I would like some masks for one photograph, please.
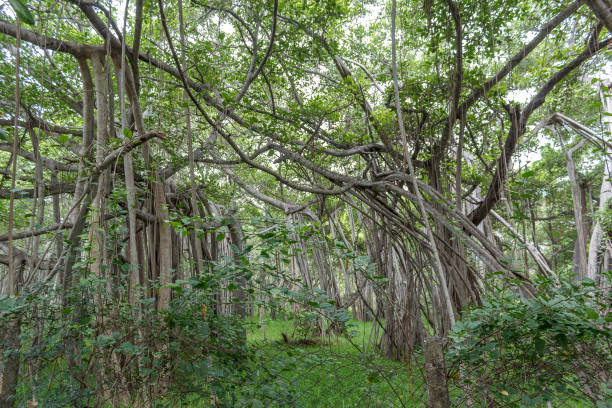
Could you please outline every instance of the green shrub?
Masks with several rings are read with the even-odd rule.
[[[567,278],[558,283],[550,279],[539,279],[536,285],[538,294],[532,298],[526,298],[514,293],[498,292],[487,299],[482,306],[474,309],[455,325],[451,334],[452,344],[446,356],[454,372],[450,377],[457,379],[456,384],[462,388],[464,397],[487,406],[538,406],[549,401],[564,400],[589,401],[599,407],[607,407],[611,396],[612,351],[610,342],[612,338],[610,307],[612,300],[609,288],[598,288],[593,281],[572,282]]]

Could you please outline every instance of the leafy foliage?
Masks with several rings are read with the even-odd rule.
[[[452,344],[446,356],[458,373],[456,384],[468,392],[465,396],[480,401],[487,401],[495,406],[539,406],[547,401],[588,398],[602,408],[612,395],[610,346],[612,338],[610,307],[612,296],[608,288],[598,289],[592,281],[573,282],[565,278],[559,283],[551,279],[540,279],[537,286],[538,292],[534,298],[526,298],[516,293],[503,294],[499,296],[490,296],[481,307],[475,308],[454,326],[451,336]]]

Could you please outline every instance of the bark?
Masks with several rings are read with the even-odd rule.
[[[30,226],[30,230],[33,230],[35,225],[43,225],[44,221],[44,213],[45,207],[44,190],[43,167],[41,161],[41,157],[39,149],[39,141],[38,137],[34,131],[30,128],[29,132],[31,143],[33,148],[33,152],[37,160],[36,162],[35,175],[35,198],[33,201],[33,209],[36,214],[36,217],[32,219],[32,222]],[[40,243],[40,236],[34,236],[32,242],[32,259],[38,258],[38,255]],[[31,262],[29,266],[30,270],[34,273],[34,266]]]
[[[163,184],[158,181],[153,183],[154,208],[155,212],[158,217],[158,223],[159,245],[156,255],[159,266],[159,286],[160,284],[157,306],[158,310],[164,310],[168,308],[170,302],[171,294],[170,288],[166,286],[172,282],[172,275],[171,271],[172,263],[172,251],[171,226],[168,222],[168,212]]]
[[[602,22],[605,25],[609,32],[612,32],[612,2],[609,0],[587,0],[586,2],[591,9],[594,13]]]
[[[87,60],[83,59],[78,60],[81,73],[81,78],[83,86],[83,132],[82,143],[79,155],[79,160],[77,174],[77,178],[73,203],[77,203],[81,200],[87,179],[86,174],[86,162],[91,160],[92,156],[92,145],[94,138],[94,86]],[[71,217],[72,224],[75,223],[76,212]]]
[[[105,213],[108,177],[108,172],[104,169],[98,179],[96,195],[93,202],[93,206],[92,210],[93,214],[89,232],[89,240],[90,248],[89,258],[92,262],[90,268],[91,273],[100,279],[104,279],[109,266],[106,261],[106,232]],[[109,116],[107,102],[108,95],[107,86],[106,64],[103,56],[96,55],[91,59],[94,76],[96,100],[96,128],[95,159],[96,167],[101,167],[106,156],[106,147],[108,143],[108,131],[107,127]]]
[[[610,237],[605,234],[600,220],[598,219],[595,224],[590,238],[586,277],[598,281],[600,274],[600,264],[598,261],[601,253],[604,252],[603,261],[603,271],[607,268],[606,264],[612,254]],[[602,215],[608,209],[612,198],[612,146],[606,144],[603,150],[604,156],[604,165],[602,181],[600,191],[599,206],[598,210]],[[612,134],[612,98],[604,94],[610,92],[611,81],[607,81],[604,85],[607,90],[601,89],[600,93],[603,105],[606,112],[604,119],[606,126],[605,130],[608,132],[608,136]]]
[[[425,373],[427,388],[427,392],[428,396],[426,406],[428,408],[451,408],[446,377],[446,371],[444,357],[444,340],[440,338],[432,337],[425,339]]]
[[[142,35],[143,13],[144,0],[136,0],[135,5],[134,32],[132,48],[130,60],[132,62],[133,74],[138,93],[140,89],[138,57]],[[126,46],[125,41],[122,41],[122,55],[125,55],[125,48]],[[124,25],[123,34],[123,39],[125,39],[126,34]]]
[[[574,214],[574,219],[577,233],[577,237],[575,249],[575,258],[576,274],[579,280],[586,276],[587,271],[586,242],[587,231],[585,229],[585,215],[586,209],[583,205],[576,167],[573,157],[574,153],[584,146],[587,140],[581,139],[573,148],[567,149],[560,133],[555,128],[555,132],[559,140],[565,156],[567,170],[570,182]]]
[[[233,313],[242,318],[246,318],[248,315],[248,307],[247,303],[248,297],[246,291],[246,279],[242,270],[236,278],[235,276],[237,288],[229,294],[233,300],[232,309]],[[234,262],[238,265],[244,265],[242,258],[241,260],[243,249],[243,240],[244,242],[241,223],[232,213],[227,223],[230,235],[230,239],[234,247]]]
[[[15,405],[16,393],[19,377],[21,355],[20,350],[21,344],[20,340],[21,324],[21,319],[7,319],[4,327],[0,327],[0,349],[5,355],[0,361],[3,367],[0,373],[0,408],[11,408]]]
[[[126,191],[126,199],[128,215],[128,228],[129,238],[127,251],[130,266],[129,277],[128,300],[133,307],[137,307],[137,287],[145,280],[141,278],[141,264],[138,249],[136,216],[135,212],[137,207],[132,151],[124,155],[124,167]],[[125,41],[122,41],[121,63],[117,65],[114,59],[119,97],[121,120],[121,136],[125,136],[126,129],[128,129],[128,118],[126,110],[125,101],[126,86],[125,85]],[[140,12],[140,22],[137,18],[137,31],[138,33],[142,23],[142,1],[139,0],[137,6],[137,16]],[[140,41],[140,36],[136,35],[135,42]],[[138,50],[136,44],[134,49]]]
[[[61,225],[60,204],[58,195],[54,195],[52,200],[53,210],[53,218],[55,225]],[[60,257],[63,251],[63,234],[59,231],[55,234],[56,252],[56,258]],[[52,171],[51,175],[51,179],[52,183],[57,183],[57,172]],[[59,273],[56,281],[60,287],[63,281],[63,274]]]
[[[197,276],[200,274],[200,262],[203,258],[201,242],[197,232],[201,229],[200,222],[195,218],[198,217],[197,205],[197,193],[196,189],[193,138],[191,124],[191,112],[188,104],[189,98],[185,90],[183,92],[183,101],[185,105],[185,117],[186,133],[188,152],[189,178],[191,194],[190,200],[191,210],[191,217],[193,217],[194,229],[195,234],[192,239],[195,241],[193,246],[194,250],[194,258],[193,260]],[[182,69],[186,71],[185,42],[185,38],[182,0],[179,0],[178,7],[179,24],[180,32],[181,60]]]

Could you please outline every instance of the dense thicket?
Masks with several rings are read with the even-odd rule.
[[[540,404],[570,396],[603,405],[611,376],[609,283],[612,255],[612,102],[609,87],[612,4],[609,0],[413,0],[401,2],[354,0],[233,0],[83,1],[12,0],[0,6],[0,140],[0,336],[1,358],[0,407],[44,401],[44,406],[150,405],[168,398],[199,398],[213,406],[300,405],[274,370],[255,370],[263,357],[247,343],[244,324],[266,315],[294,315],[306,336],[350,335],[347,320],[373,321],[369,344],[389,358],[420,366],[418,352],[427,336],[451,337],[449,357],[456,364],[457,404]]]

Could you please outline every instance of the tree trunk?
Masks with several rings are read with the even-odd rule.
[[[172,263],[172,250],[171,225],[167,222],[168,218],[168,211],[166,206],[165,195],[163,184],[159,181],[154,181],[153,186],[154,206],[156,215],[158,216],[159,249],[155,256],[157,256],[159,267],[159,285],[160,285],[158,298],[157,309],[161,311],[167,309],[170,303],[171,293],[170,288],[166,286],[172,281],[171,271]]]
[[[450,408],[450,401],[448,392],[448,388],[446,380],[446,371],[444,357],[444,340],[436,337],[425,338],[425,373],[427,388],[427,399],[426,408]]]
[[[132,307],[139,307],[136,303],[138,294],[137,289],[141,282],[145,282],[141,277],[142,269],[139,255],[137,237],[137,224],[135,211],[137,205],[132,152],[129,152],[123,157],[126,189],[126,197],[128,216],[128,230],[129,236],[127,249],[128,253],[128,260],[130,265],[129,274],[128,300]],[[128,127],[128,116],[126,111],[125,92],[126,94],[125,77],[125,50],[123,45],[122,50],[122,55],[120,65],[113,60],[115,67],[119,97],[121,121],[121,137],[125,138]]]
[[[246,318],[248,315],[246,285],[246,279],[242,270],[236,278],[237,290],[232,291],[230,295],[233,299],[232,309],[234,314],[242,318]],[[234,257],[234,262],[238,265],[243,265],[242,257],[243,245],[243,240],[242,227],[240,222],[232,213],[228,222],[228,227],[230,234],[231,243],[235,246]]]
[[[18,383],[21,356],[20,351],[21,344],[20,340],[21,324],[21,319],[13,319],[6,321],[5,326],[0,328],[0,351],[7,355],[0,360],[3,366],[0,372],[0,408],[12,408],[15,404],[16,394],[16,390]]]
[[[89,240],[90,248],[89,258],[92,262],[90,266],[90,270],[92,274],[100,279],[106,278],[108,283],[110,280],[108,265],[105,258],[106,246],[106,226],[105,213],[108,177],[108,171],[104,170],[98,179],[96,195],[93,202],[93,214],[89,232]],[[96,166],[101,166],[104,160],[106,153],[106,147],[108,143],[108,137],[107,128],[108,124],[107,91],[107,77],[105,71],[106,66],[104,56],[96,54],[91,59],[94,76],[96,96],[96,139],[95,160]],[[102,308],[102,301],[98,294],[98,308]],[[98,316],[102,316],[101,309]]]
[[[598,280],[600,273],[600,265],[605,264],[612,254],[609,236],[605,236],[600,220],[597,220],[593,229],[590,239],[587,272],[587,277],[594,280]],[[612,198],[612,148],[609,143],[605,145],[604,154],[604,169],[600,191],[599,206],[598,210],[602,215],[606,211]],[[600,93],[603,105],[607,113],[604,117],[607,127],[608,136],[612,134],[612,103],[612,98],[605,95],[610,93],[611,82],[609,81],[602,85],[606,87],[606,92],[602,89]],[[599,264],[598,260],[603,250],[604,254],[604,260]]]
[[[574,217],[577,234],[577,238],[575,246],[574,257],[575,272],[579,280],[586,276],[587,272],[586,243],[586,239],[587,231],[585,231],[585,208],[583,208],[583,201],[577,175],[576,167],[573,158],[573,154],[586,144],[586,139],[582,139],[580,142],[570,149],[566,149],[563,139],[559,132],[555,130],[565,155],[566,161],[566,165],[570,182],[574,213]]]
[[[78,59],[83,87],[83,130],[82,143],[80,151],[74,197],[72,203],[72,211],[68,216],[73,225],[72,230],[78,231],[81,223],[79,218],[82,206],[87,182],[87,176],[86,163],[92,159],[92,148],[94,128],[94,87],[88,63],[86,59]],[[81,250],[80,245],[79,233],[74,235],[78,241],[68,245],[68,252],[63,270],[63,290],[64,304],[68,306],[66,297],[73,285],[74,280],[72,267],[74,263],[74,259]]]

